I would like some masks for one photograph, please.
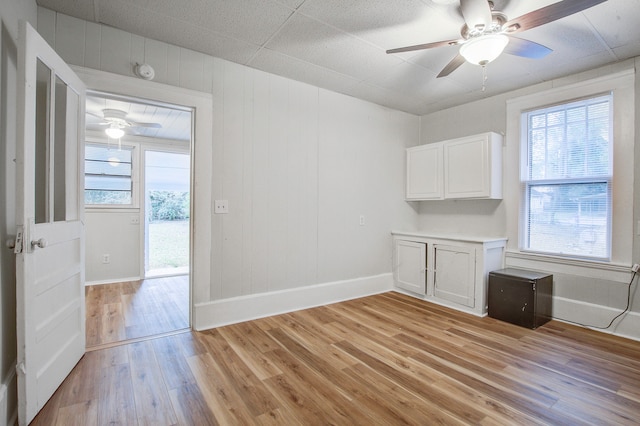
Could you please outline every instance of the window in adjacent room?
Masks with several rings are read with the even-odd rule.
[[[611,256],[612,192],[612,147],[613,143],[612,122],[612,94],[607,94],[528,111],[522,114],[522,156],[521,173],[523,197],[523,250],[554,255],[601,260],[609,260]]]
[[[131,207],[133,203],[133,182],[132,178],[133,158],[133,147],[123,146],[116,148],[99,144],[86,144],[85,149],[85,206],[110,206]]]

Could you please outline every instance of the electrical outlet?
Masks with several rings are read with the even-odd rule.
[[[359,224],[360,226],[364,226],[365,224],[365,217],[364,215],[360,215],[359,220]]]
[[[640,271],[640,264],[635,263],[632,267],[632,271],[636,273]]]
[[[229,205],[228,200],[214,200],[214,213],[217,214],[225,214],[229,213]]]
[[[102,263],[105,264],[109,264],[110,262],[110,255],[108,254],[103,254],[102,259]]]

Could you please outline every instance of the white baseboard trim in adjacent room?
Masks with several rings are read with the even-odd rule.
[[[612,319],[622,312],[622,309],[613,308],[586,302],[559,297],[553,297],[553,319],[570,323],[578,323],[598,331],[616,335],[622,337],[640,341],[640,313],[631,311],[626,313],[614,321],[613,325],[608,329],[596,328],[597,327],[606,327]]]
[[[140,281],[141,277],[137,276],[139,277],[128,277],[113,279],[105,280],[89,281],[85,282],[85,286],[101,285],[106,284],[111,284],[124,282],[135,281]]]
[[[17,379],[15,369],[12,368],[4,379],[0,385],[0,424],[13,425],[17,423],[17,402],[15,392],[17,385],[16,381]]]
[[[338,302],[385,292],[393,289],[393,280],[392,273],[348,280],[326,283],[271,292],[231,298],[204,303],[196,304],[193,311],[193,328],[200,331],[207,329],[265,317]]]

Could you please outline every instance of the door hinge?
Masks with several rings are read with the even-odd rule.
[[[22,229],[18,229],[16,234],[15,241],[14,250],[14,254],[19,254],[23,252],[23,242],[24,238]]]

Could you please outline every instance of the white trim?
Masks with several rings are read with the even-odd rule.
[[[195,97],[207,101],[212,100],[212,94],[156,82],[144,80],[124,75],[116,74],[89,68],[74,65],[70,65],[71,69],[84,81],[89,91],[96,91],[128,97],[133,96],[142,100],[146,99],[152,102],[165,102],[180,106],[190,107],[193,105],[185,105],[185,102],[178,99],[188,97]],[[157,96],[153,93],[157,91],[170,92],[172,100],[165,100],[162,95]]]
[[[17,383],[16,384],[17,377],[15,368],[10,368],[8,373],[0,385],[0,424],[6,420],[8,425],[13,425],[17,423],[17,417],[18,413],[17,408],[17,393],[13,395],[14,402],[13,406],[9,406],[10,398],[9,389],[16,389]],[[16,361],[10,364],[12,365],[16,365]]]
[[[237,297],[198,304],[194,305],[193,320],[193,328],[198,331],[231,324],[329,304],[389,291],[393,289],[393,278],[391,273],[348,280],[326,283],[271,292]]]
[[[521,182],[520,166],[521,162],[521,112],[534,108],[565,102],[611,91],[614,91],[613,106],[613,133],[614,137],[613,152],[614,167],[612,181],[612,197],[611,264],[626,264],[632,262],[633,235],[629,231],[633,229],[633,199],[626,194],[633,185],[634,158],[627,153],[633,152],[635,125],[634,119],[635,109],[634,93],[635,69],[630,67],[623,70],[591,79],[587,79],[564,85],[562,80],[554,83],[554,88],[506,100],[507,127],[506,132],[506,150],[504,159],[505,173],[505,181]],[[523,198],[520,185],[506,185],[504,197],[506,216],[515,219],[507,222],[508,250],[517,251],[522,248],[523,234],[523,224],[521,219]]]
[[[615,308],[559,297],[553,297],[553,319],[571,324],[575,322],[582,324],[593,330],[635,340],[640,341],[640,313],[636,312],[627,312],[614,322],[610,329],[600,329],[587,326],[590,325],[600,327],[605,327],[614,317],[622,312],[622,308]]]
[[[100,280],[95,281],[85,282],[85,286],[90,286],[108,284],[118,283],[132,281],[138,281],[142,279],[139,275],[138,277],[127,277],[114,279]]]
[[[153,100],[193,108],[191,154],[191,196],[190,235],[190,272],[189,279],[190,317],[192,317],[195,303],[210,300],[211,256],[211,195],[213,144],[213,98],[212,94],[106,72],[72,65],[72,68],[91,90],[134,97],[143,100]]]
[[[548,104],[559,103],[572,99],[583,97],[610,90],[615,87],[633,85],[635,71],[632,67],[619,72],[566,85],[557,86],[546,90],[505,100],[509,108],[514,107],[521,111],[537,107],[543,97],[549,98]],[[588,94],[583,91],[585,87],[589,87]]]
[[[539,270],[551,273],[560,273],[585,277],[627,283],[631,277],[631,265],[626,265],[604,262],[599,262],[565,258],[547,255],[520,252],[516,251],[506,251],[506,265],[510,267]]]

